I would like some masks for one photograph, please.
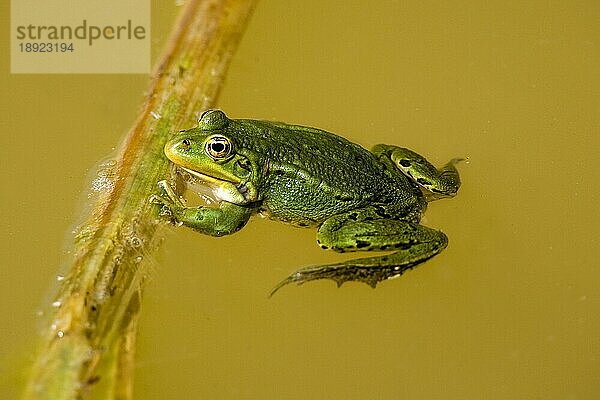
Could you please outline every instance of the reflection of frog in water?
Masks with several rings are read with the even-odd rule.
[[[186,207],[165,180],[160,182],[161,194],[157,199],[170,213],[175,220],[202,233],[214,236],[228,235],[242,228],[253,213],[260,213],[274,219],[300,226],[318,226],[317,242],[324,249],[332,249],[339,252],[354,251],[391,251],[391,254],[357,259],[331,264],[302,268],[280,283],[275,290],[288,283],[327,278],[332,279],[340,285],[347,281],[362,281],[374,287],[380,281],[394,277],[437,254],[447,246],[447,237],[442,232],[423,226],[419,222],[428,202],[437,198],[454,196],[461,184],[455,165],[460,159],[453,159],[439,171],[421,156],[407,149],[389,145],[379,144],[369,151],[338,136],[318,129],[275,122],[228,119],[222,111],[212,110],[202,114],[198,127],[180,132],[166,144],[165,154],[183,174],[191,175],[193,180],[209,188],[219,203],[219,207]]]

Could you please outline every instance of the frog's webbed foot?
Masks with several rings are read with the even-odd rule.
[[[373,288],[381,281],[397,277],[421,262],[425,261],[425,259],[413,263],[409,263],[401,265],[390,265],[370,266],[354,264],[351,261],[343,263],[327,265],[311,266],[299,269],[275,286],[270,293],[269,297],[273,296],[277,291],[288,284],[295,283],[299,285],[310,281],[322,279],[329,279],[335,281],[339,288],[346,282],[354,281],[366,283]],[[394,254],[382,257],[382,259],[393,258]],[[358,262],[369,259],[359,259]],[[380,257],[373,257],[373,261]]]
[[[177,222],[173,211],[186,207],[181,197],[177,195],[173,189],[166,180],[162,180],[157,183],[158,189],[157,193],[150,196],[149,201],[151,203],[161,207],[160,214],[162,216],[170,217],[173,222]]]
[[[153,204],[168,206],[174,204],[182,206],[184,205],[180,197],[175,193],[173,189],[166,180],[162,180],[157,183],[158,190],[157,193],[150,195],[149,202]]]

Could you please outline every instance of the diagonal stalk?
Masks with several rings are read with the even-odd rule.
[[[168,175],[168,163],[161,150],[171,133],[194,124],[198,112],[214,106],[228,66],[257,0],[189,0],[174,28],[166,49],[154,69],[145,105],[120,147],[116,159],[104,165],[93,185],[97,193],[85,223],[80,226],[76,235],[70,270],[57,293],[47,329],[43,332],[40,344],[23,399],[132,399],[134,348],[143,281],[151,272],[151,254],[158,248],[160,221],[157,208],[147,200],[156,189],[156,182]]]

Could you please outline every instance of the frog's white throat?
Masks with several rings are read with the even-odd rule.
[[[177,167],[199,181],[186,181],[186,186],[191,190],[195,192],[202,197],[207,194],[211,195],[217,202],[224,201],[236,204],[247,204],[249,201],[249,192],[247,184],[239,184],[237,185],[231,182],[213,177],[181,166]]]

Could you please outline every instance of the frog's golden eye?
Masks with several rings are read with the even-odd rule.
[[[223,159],[227,157],[231,154],[232,148],[231,142],[226,137],[219,135],[214,135],[208,138],[205,145],[206,153],[214,159]]]

